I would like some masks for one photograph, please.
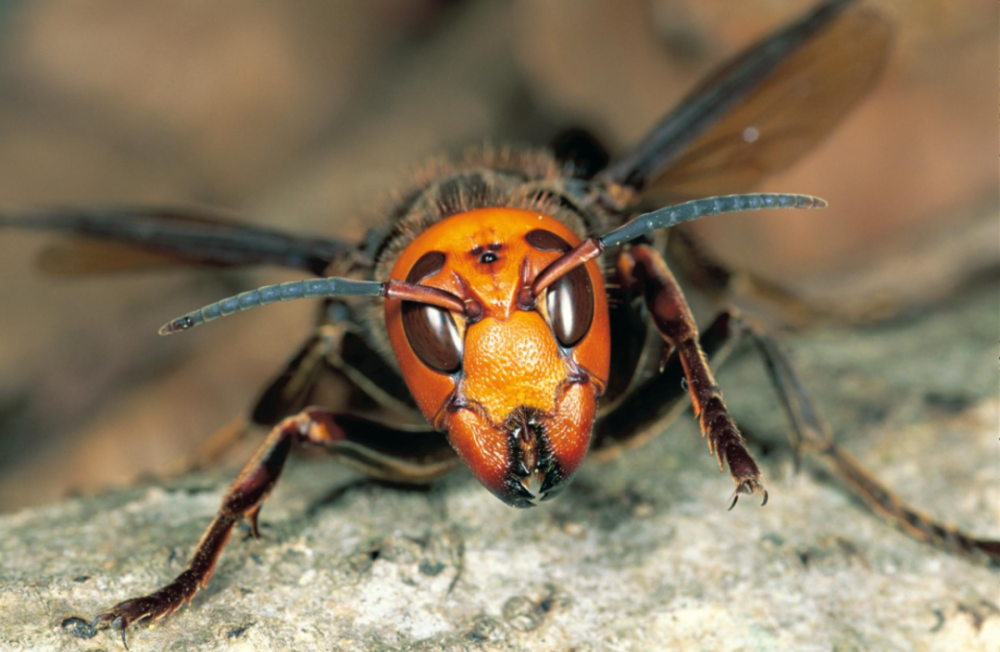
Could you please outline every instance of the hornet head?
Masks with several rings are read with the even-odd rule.
[[[573,269],[534,298],[529,291],[537,275],[580,242],[579,237],[560,221],[527,209],[478,209],[449,217],[424,231],[399,254],[390,278],[442,290],[458,297],[466,309],[460,312],[417,302],[386,300],[385,315],[390,340],[404,377],[421,411],[434,426],[445,431],[452,445],[482,484],[507,503],[524,508],[552,497],[566,486],[588,451],[598,399],[606,384],[610,358],[608,307],[601,273],[594,261]]]

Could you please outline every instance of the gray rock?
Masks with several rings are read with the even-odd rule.
[[[717,473],[692,420],[683,419],[646,447],[607,464],[590,463],[560,499],[531,510],[511,510],[490,495],[464,470],[424,491],[407,491],[363,480],[351,471],[317,460],[294,460],[262,513],[263,541],[255,542],[237,532],[208,587],[188,610],[129,633],[132,650],[840,650],[1000,650],[1000,601],[996,572],[909,539],[871,515],[836,482],[813,471],[794,475],[784,438],[784,422],[758,361],[747,351],[718,374],[734,414],[770,451],[759,458],[769,478],[771,501],[763,510],[747,500],[727,513],[731,482]],[[842,443],[906,499],[931,513],[984,536],[996,536],[998,400],[996,362],[997,308],[994,290],[969,293],[939,310],[865,328],[821,330],[786,341]],[[84,497],[0,517],[0,650],[111,650],[121,645],[113,632],[96,633],[80,621],[123,599],[151,591],[176,576],[215,510],[230,474],[218,472],[96,497]]]

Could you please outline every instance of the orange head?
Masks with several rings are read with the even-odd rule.
[[[390,341],[408,386],[423,414],[435,427],[446,431],[451,443],[479,480],[494,494],[512,505],[525,507],[554,496],[578,468],[589,447],[597,400],[606,385],[610,356],[609,318],[601,270],[591,261],[563,276],[528,306],[517,299],[542,270],[581,240],[560,221],[533,211],[505,208],[471,210],[445,219],[423,232],[401,252],[390,278],[444,290],[462,299],[468,308],[461,314],[430,305],[396,300],[385,301],[385,317]]]

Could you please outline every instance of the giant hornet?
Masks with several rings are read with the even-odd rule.
[[[836,443],[782,350],[758,322],[733,310],[723,312],[701,334],[666,258],[681,277],[709,292],[724,290],[726,274],[706,266],[691,235],[678,226],[702,217],[748,210],[823,208],[824,200],[801,194],[749,194],[765,175],[788,166],[833,128],[874,83],[890,48],[891,30],[883,17],[850,0],[830,0],[732,59],[699,85],[638,144],[606,166],[574,163],[581,148],[561,143],[550,150],[483,147],[458,160],[427,163],[385,212],[385,219],[357,243],[259,228],[191,211],[70,211],[0,216],[0,226],[67,232],[81,241],[105,240],[134,249],[134,265],[144,258],[224,267],[275,265],[309,272],[318,277],[243,292],[168,322],[160,334],[176,333],[224,316],[284,300],[322,299],[319,326],[252,410],[252,421],[272,428],[229,489],[184,571],[168,585],[146,596],[124,601],[97,616],[92,626],[122,631],[141,619],[155,620],[175,611],[206,585],[236,524],[246,518],[255,537],[262,504],[275,485],[293,446],[321,446],[338,460],[376,478],[407,484],[427,483],[464,463],[487,489],[511,507],[529,508],[564,491],[588,453],[605,460],[652,438],[663,420],[680,413],[689,399],[711,453],[736,484],[731,507],[745,495],[768,496],[761,473],[710,369],[741,339],[750,339],[762,356],[790,421],[795,452],[818,455],[870,508],[916,538],[965,555],[1000,562],[1000,542],[973,538],[907,507]],[[345,378],[353,395],[381,406],[392,418],[334,412],[315,404],[325,376]],[[685,200],[661,208],[652,203],[665,196]]]

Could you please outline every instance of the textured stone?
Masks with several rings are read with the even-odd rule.
[[[529,510],[513,510],[494,499],[464,470],[424,491],[403,490],[371,482],[322,459],[294,460],[262,514],[262,542],[235,535],[208,589],[197,596],[191,609],[129,634],[132,650],[799,650],[1000,650],[1000,600],[996,572],[917,543],[872,516],[836,482],[812,471],[793,476],[780,413],[757,360],[748,350],[718,374],[735,415],[763,443],[761,463],[770,480],[771,501],[763,510],[749,500],[727,513],[730,480],[717,474],[692,421],[685,418],[646,447],[607,464],[587,463],[572,487],[553,503]],[[997,536],[996,292],[984,288],[931,312],[861,329],[827,329],[790,338],[787,344],[842,442],[908,501],[982,535]],[[213,513],[231,473],[222,471],[106,495],[73,499],[0,517],[0,650],[111,650],[121,645],[112,632],[93,633],[80,621],[120,600],[152,590],[177,575]]]

